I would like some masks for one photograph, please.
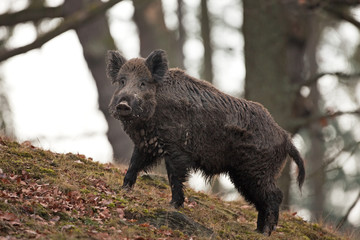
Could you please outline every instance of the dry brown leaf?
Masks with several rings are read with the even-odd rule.
[[[11,221],[18,220],[16,215],[12,213],[6,212],[0,215],[0,219],[7,221]]]

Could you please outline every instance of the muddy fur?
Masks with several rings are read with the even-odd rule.
[[[117,51],[109,51],[107,58],[107,73],[109,78],[117,87],[109,107],[111,114],[122,122],[125,130],[134,142],[135,146],[128,171],[125,177],[123,186],[129,189],[133,186],[140,171],[146,170],[153,165],[160,159],[164,157],[172,193],[171,203],[176,207],[183,206],[184,199],[183,184],[187,178],[190,170],[201,170],[206,177],[210,178],[216,174],[227,173],[237,189],[250,203],[254,204],[258,212],[257,231],[270,235],[277,225],[279,213],[279,207],[282,200],[282,193],[275,183],[286,160],[287,155],[291,156],[299,167],[298,182],[300,189],[304,181],[305,174],[303,162],[288,133],[279,126],[263,106],[254,102],[232,97],[218,90],[209,83],[193,78],[180,69],[169,69],[166,54],[163,50],[155,50],[146,59],[138,58],[127,60]]]

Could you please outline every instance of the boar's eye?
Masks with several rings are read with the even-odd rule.
[[[118,83],[120,86],[124,86],[126,82],[126,81],[125,77],[121,77],[118,81]]]
[[[143,88],[147,85],[146,84],[145,82],[141,82],[140,85],[140,89],[145,89]]]

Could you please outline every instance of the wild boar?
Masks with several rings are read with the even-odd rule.
[[[279,209],[283,197],[281,191],[276,185],[276,180],[280,173],[288,155],[294,160],[299,169],[297,180],[301,189],[305,176],[304,163],[298,151],[292,143],[289,134],[276,123],[266,109],[258,103],[230,96],[220,91],[205,81],[199,80],[188,75],[182,69],[169,69],[166,53],[162,50],[155,50],[146,58],[136,58],[127,60],[117,51],[109,51],[107,57],[107,77],[117,86],[108,109],[113,117],[121,121],[126,132],[131,138],[135,145],[129,167],[124,179],[123,188],[132,188],[139,172],[148,169],[163,158],[165,162],[172,194],[171,204],[177,208],[183,206],[184,200],[183,184],[186,180],[190,170],[201,170],[207,178],[222,173],[228,174],[234,185],[246,200],[255,205],[258,212],[257,227],[258,232],[270,235],[278,223]]]

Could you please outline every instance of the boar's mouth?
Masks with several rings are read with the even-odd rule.
[[[127,101],[121,101],[116,107],[117,113],[121,116],[128,116],[132,113],[132,109],[129,105]]]

